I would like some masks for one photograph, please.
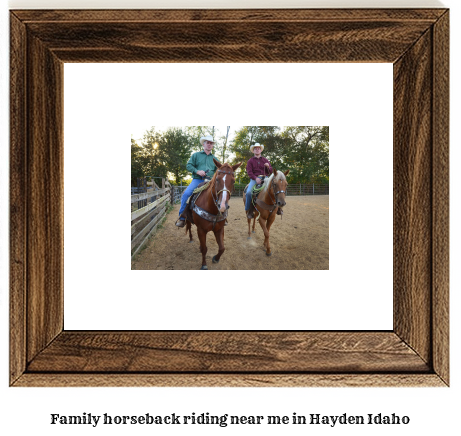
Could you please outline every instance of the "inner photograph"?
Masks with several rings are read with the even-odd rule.
[[[140,138],[131,137],[131,270],[329,270],[329,126],[148,126]]]

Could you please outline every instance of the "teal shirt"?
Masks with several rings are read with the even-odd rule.
[[[218,160],[211,152],[208,156],[202,149],[202,151],[194,153],[189,160],[187,164],[187,170],[192,173],[193,179],[201,179],[203,178],[195,173],[200,170],[204,171],[209,170],[207,174],[208,177],[212,177],[217,169],[213,161],[213,158],[218,161]]]

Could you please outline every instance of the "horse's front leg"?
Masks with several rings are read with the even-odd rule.
[[[271,256],[271,250],[269,242],[269,232],[267,229],[266,224],[266,220],[262,218],[262,217],[260,214],[259,221],[260,225],[263,231],[265,238],[264,242],[264,246],[266,250],[266,254],[267,256]]]
[[[215,232],[214,231],[215,236],[218,246],[218,254],[212,258],[213,263],[218,263],[220,259],[221,256],[225,250],[224,243],[224,226],[219,230]]]
[[[252,232],[255,233],[255,227],[257,215],[257,213],[255,210],[255,215],[253,221]]]
[[[275,220],[277,212],[278,207],[276,210],[274,210],[268,218],[266,226],[268,232],[270,232],[271,225],[272,225]]]
[[[197,227],[197,231],[200,243],[200,251],[202,254],[202,265],[201,270],[207,270],[206,259],[207,248],[206,243],[206,233],[208,233],[201,228],[202,227]]]

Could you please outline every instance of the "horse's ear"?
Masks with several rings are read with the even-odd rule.
[[[288,170],[284,172],[284,175],[287,176],[290,170]]]
[[[222,164],[215,159],[213,157],[213,161],[217,168],[221,168]]]
[[[237,164],[232,166],[232,169],[235,173],[235,170],[241,166],[242,162],[241,162]]]
[[[273,167],[273,172],[274,176],[277,176],[277,169],[276,171],[275,167]]]

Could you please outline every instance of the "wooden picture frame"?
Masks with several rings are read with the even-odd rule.
[[[449,386],[449,284],[448,211],[449,11],[445,9],[324,9],[320,10],[31,10],[11,11],[11,112],[10,231],[11,239],[10,386]],[[65,331],[63,327],[63,267],[64,263],[63,216],[63,62],[393,62],[394,75],[394,207],[394,324],[393,331]]]

